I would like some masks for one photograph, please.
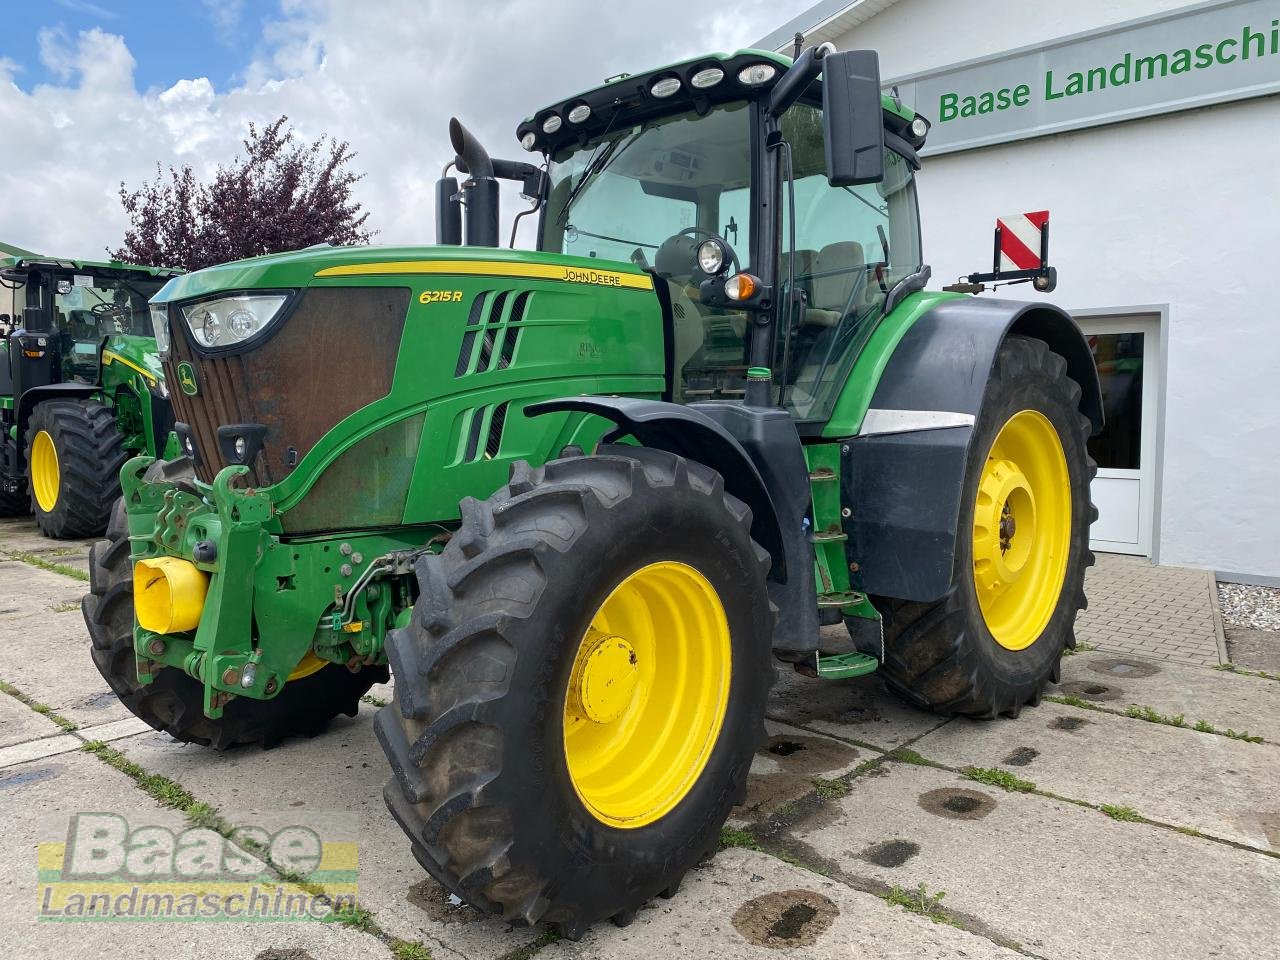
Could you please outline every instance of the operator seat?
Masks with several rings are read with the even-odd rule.
[[[812,272],[812,296],[803,321],[807,324],[826,327],[836,326],[847,309],[855,309],[861,306],[862,296],[855,296],[851,304],[850,297],[857,285],[866,285],[864,249],[857,241],[842,241],[825,245],[815,256]]]

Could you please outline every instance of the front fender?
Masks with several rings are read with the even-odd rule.
[[[662,449],[713,468],[723,477],[726,491],[746,503],[752,509],[752,536],[770,555],[769,593],[780,614],[773,635],[773,649],[794,659],[814,651],[819,639],[813,552],[804,523],[810,500],[808,472],[795,422],[781,409],[748,407],[739,403],[705,402],[688,406],[644,399],[615,397],[578,397],[533,404],[525,411],[532,416],[559,411],[585,412],[605,418],[617,426],[604,440],[609,443],[631,435],[645,447]]]

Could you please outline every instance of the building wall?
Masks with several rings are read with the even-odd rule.
[[[990,270],[991,231],[997,214],[1047,208],[1052,212],[1051,261],[1059,268],[1059,289],[1048,298],[1069,310],[1117,309],[1139,305],[1167,305],[1162,467],[1156,536],[1159,562],[1280,578],[1280,510],[1273,506],[1280,479],[1280,314],[1273,291],[1280,236],[1280,95],[930,158],[919,183],[926,260],[934,267],[934,287],[973,270]],[[1008,17],[1001,12],[1026,8],[981,0],[903,0],[836,43],[839,48],[879,48],[886,79],[1178,7],[1180,3],[1076,1],[1069,5],[1037,4],[1035,15]],[[1024,288],[1012,287],[1006,294],[1021,297]]]

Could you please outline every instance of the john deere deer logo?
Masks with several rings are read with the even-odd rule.
[[[189,396],[195,396],[198,392],[198,386],[194,369],[190,363],[184,361],[179,364],[177,369],[179,385],[183,393]]]

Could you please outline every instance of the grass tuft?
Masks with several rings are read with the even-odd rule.
[[[1032,792],[1036,790],[1035,782],[1024,780],[1009,772],[995,768],[983,768],[971,766],[961,771],[966,778],[985,784],[998,787],[1011,792]]]
[[[921,882],[915,890],[909,891],[894,885],[883,898],[890,904],[899,906],[913,913],[928,917],[936,923],[944,923],[955,926],[956,922],[942,910],[942,901],[946,895],[944,891],[929,893],[925,884]]]
[[[16,687],[0,679],[0,691],[14,698],[35,712],[48,718],[66,732],[71,732],[79,728],[75,723],[61,716],[52,708],[34,699]]]
[[[817,796],[825,800],[839,799],[848,795],[851,787],[843,781],[820,778],[814,778],[813,782]]]
[[[905,747],[898,747],[887,754],[888,758],[904,763],[915,765],[933,767],[937,765],[912,749]]]
[[[1129,807],[1104,803],[1100,805],[1099,809],[1108,816],[1114,820],[1125,822],[1139,822],[1143,819],[1138,812]]]
[[[16,560],[41,569],[73,578],[85,582],[89,581],[88,573],[77,568],[64,564],[50,561],[36,554],[25,551],[6,551],[2,554],[12,560]]]
[[[371,912],[361,907],[357,904],[346,904],[334,910],[323,918],[325,922],[339,923],[345,926],[365,932],[376,933],[378,929]]]
[[[755,837],[749,830],[725,826],[721,828],[719,843],[719,849],[726,849],[735,847],[758,851],[762,849]]]
[[[1147,705],[1131,705],[1127,708],[1125,716],[1148,722],[1182,728],[1187,726],[1184,715],[1180,714],[1175,716],[1162,714]]]
[[[1042,700],[1089,710],[1102,710],[1097,705],[1078,696],[1073,694],[1066,694],[1062,695],[1046,695],[1042,697]]]
[[[408,941],[393,939],[390,944],[390,949],[395,960],[433,960],[429,951],[420,941]]]
[[[1233,673],[1238,675],[1256,677],[1276,681],[1280,681],[1280,674],[1271,673],[1264,670],[1251,670],[1242,668],[1232,663],[1226,663],[1215,666],[1213,669],[1220,671]]]
[[[389,705],[391,701],[370,694],[366,694],[359,699],[363,702],[379,708],[385,707]]]

